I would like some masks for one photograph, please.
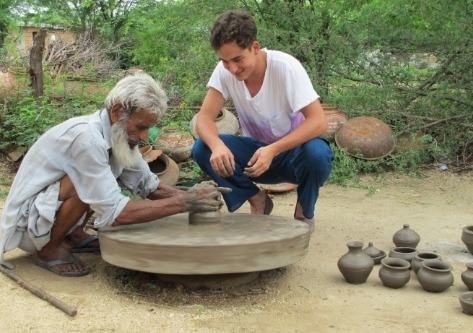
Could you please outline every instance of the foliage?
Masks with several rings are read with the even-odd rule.
[[[145,70],[152,73],[161,80],[168,93],[172,106],[184,101],[191,105],[201,102],[206,90],[205,85],[217,61],[216,57],[210,47],[208,40],[210,27],[216,16],[226,9],[237,8],[237,1],[201,0],[177,1],[146,2],[141,6],[134,9],[125,31],[125,37],[128,41],[130,46],[127,52],[134,63]]]
[[[46,97],[35,98],[31,96],[26,96],[20,99],[16,99],[6,103],[6,111],[0,116],[0,149],[7,150],[19,146],[29,147],[49,128],[69,118],[91,112],[90,107],[86,107],[75,101],[69,101],[60,104],[52,101]]]

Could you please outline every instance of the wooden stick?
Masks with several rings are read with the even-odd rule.
[[[10,270],[5,268],[0,265],[0,271],[7,276],[18,283],[21,286],[40,298],[48,302],[62,311],[71,316],[75,316],[77,313],[77,309],[74,308],[42,290],[19,277]]]

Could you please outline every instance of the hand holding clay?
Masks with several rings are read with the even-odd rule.
[[[212,181],[206,181],[201,183],[197,184],[190,188],[184,196],[185,201],[189,211],[196,212],[218,211],[222,206],[223,204],[221,196],[221,193],[227,193],[231,191],[231,189],[222,187],[218,187],[216,183]]]

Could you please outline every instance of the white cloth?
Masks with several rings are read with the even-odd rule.
[[[299,61],[291,55],[278,51],[263,49],[267,54],[267,66],[263,83],[259,92],[252,97],[243,81],[238,81],[235,76],[225,69],[221,60],[216,67],[207,85],[221,92],[224,98],[232,100],[236,109],[244,135],[268,144],[278,140],[299,126],[306,118],[298,111],[318,99],[319,95],[315,91],[307,73]]]
[[[128,188],[131,192],[145,198],[159,186],[159,178],[150,171],[147,163],[141,158],[137,159],[137,165],[132,169],[125,169],[117,163],[111,154],[111,125],[107,110],[102,110],[90,115],[73,118],[50,129],[34,143],[25,156],[17,173],[4,206],[2,218],[0,222],[0,262],[3,262],[3,252],[19,247],[25,234],[32,239],[37,251],[49,241],[49,234],[54,221],[56,212],[61,203],[58,199],[59,188],[58,181],[68,174],[74,185],[80,199],[94,211],[97,217],[94,223],[97,228],[111,225],[126,205],[130,199],[121,193],[121,186]],[[37,244],[33,239],[38,237]]]

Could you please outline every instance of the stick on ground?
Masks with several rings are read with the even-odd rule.
[[[5,268],[0,265],[0,271],[7,276],[18,283],[21,286],[40,298],[48,302],[62,311],[71,316],[75,316],[77,313],[77,309],[74,308],[42,290],[19,277],[10,270]]]

